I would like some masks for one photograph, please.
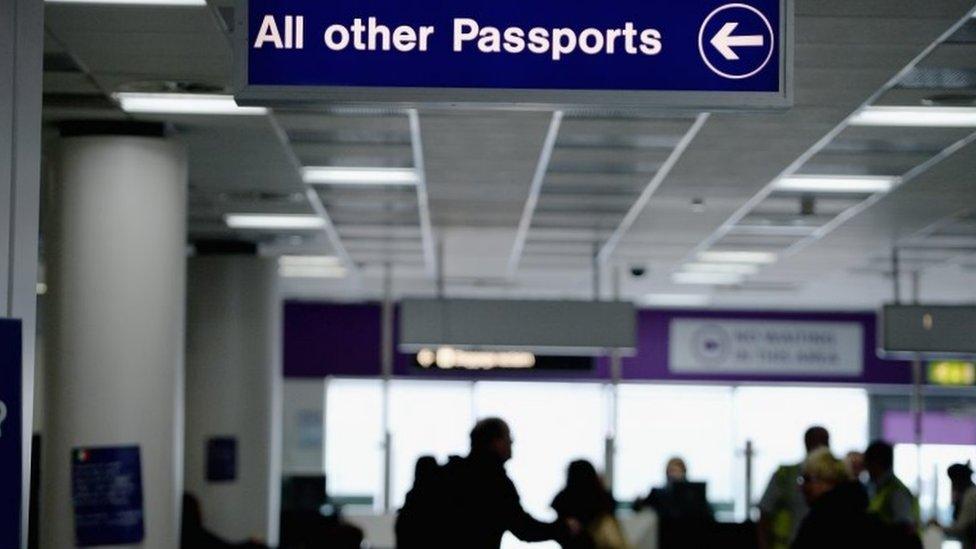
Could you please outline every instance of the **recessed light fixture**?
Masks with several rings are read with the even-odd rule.
[[[227,214],[224,218],[226,224],[229,228],[236,229],[294,230],[305,230],[320,229],[325,226],[325,221],[317,215],[295,214]]]
[[[419,178],[416,170],[411,168],[380,168],[366,167],[362,168],[346,167],[310,166],[302,169],[304,182],[310,184],[349,185],[417,185]]]
[[[125,112],[140,114],[186,114],[209,115],[263,115],[269,111],[264,107],[239,106],[231,95],[163,93],[119,92],[112,95]]]
[[[669,293],[663,294],[653,293],[647,294],[638,299],[640,305],[664,307],[700,307],[708,305],[712,298],[706,294],[673,294]]]
[[[775,182],[774,187],[777,191],[812,193],[845,193],[872,194],[889,192],[899,179],[893,176],[845,176],[823,175],[794,175],[781,178]]]
[[[976,107],[881,106],[868,106],[854,114],[849,121],[850,125],[863,126],[937,127],[976,127]]]
[[[206,0],[44,0],[48,3],[79,4],[95,4],[118,5],[141,6],[161,6],[184,7],[206,7]]]
[[[710,250],[698,253],[698,261],[707,262],[736,263],[771,264],[775,262],[777,258],[776,254],[772,252],[733,250]]]
[[[757,273],[759,269],[757,265],[745,263],[712,263],[699,262],[695,263],[689,263],[682,266],[682,271],[695,272],[730,273],[748,275]]]
[[[736,273],[706,272],[687,272],[683,271],[673,273],[671,277],[672,282],[676,284],[693,285],[734,285],[742,282],[744,275]]]

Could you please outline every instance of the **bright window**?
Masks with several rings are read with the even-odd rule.
[[[468,435],[473,424],[472,409],[472,384],[467,382],[423,381],[392,381],[390,389],[390,425],[392,437],[392,501],[394,510],[401,507],[407,492],[412,485],[416,460],[421,456],[432,455],[443,464],[449,455],[466,455],[468,451]]]
[[[707,482],[708,496],[713,503],[732,502],[731,478],[733,471],[732,389],[727,387],[627,384],[619,388],[619,411],[615,479],[615,494],[619,500],[631,501],[648,493],[652,487],[661,486],[665,481],[665,466],[668,459],[677,456],[684,459],[689,470],[689,480]]]
[[[936,504],[935,510],[939,521],[943,523],[951,522],[951,486],[947,474],[948,467],[955,463],[965,463],[969,461],[976,461],[976,447],[961,445],[945,445],[923,444],[918,452],[915,444],[896,444],[894,455],[894,467],[896,476],[915,492],[918,479],[919,464],[921,464],[921,491],[919,495],[920,510],[924,519],[932,518],[934,500]]]
[[[475,408],[478,418],[493,416],[502,417],[510,424],[514,440],[514,456],[506,468],[519,491],[524,508],[539,519],[552,520],[556,516],[550,505],[555,494],[564,487],[567,464],[574,459],[587,459],[602,471],[606,429],[604,393],[601,384],[585,383],[478,382],[475,386]],[[503,549],[523,546],[507,533]],[[547,543],[530,545],[537,549],[559,546]]]
[[[372,497],[373,509],[382,509],[383,481],[382,382],[377,380],[361,380],[333,379],[328,381],[326,403],[326,431],[325,444],[327,487],[331,497]]]
[[[850,450],[862,451],[868,445],[868,397],[865,390],[842,388],[809,388],[773,386],[769,387],[744,387],[736,389],[734,398],[736,437],[736,473],[733,486],[744,487],[744,461],[740,454],[748,439],[752,441],[755,454],[752,486],[754,503],[758,502],[772,474],[780,464],[800,462],[804,457],[803,432],[812,425],[822,425],[830,431],[832,451],[840,457]],[[741,518],[745,513],[741,505],[745,494],[737,494],[737,515]]]

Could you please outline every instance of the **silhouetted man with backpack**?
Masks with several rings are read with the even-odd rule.
[[[408,539],[398,540],[398,549],[411,549],[421,542],[425,548],[444,547],[474,549],[499,549],[503,533],[509,531],[521,540],[529,542],[566,539],[579,529],[579,525],[568,523],[547,523],[536,520],[522,508],[516,488],[507,475],[504,465],[512,456],[512,438],[508,425],[500,418],[488,418],[478,422],[471,432],[471,451],[467,457],[452,456],[447,464],[439,468],[436,481],[429,483],[438,493],[422,499],[427,509],[419,508],[408,500],[401,512],[397,527],[398,532],[412,532]],[[416,524],[425,524],[428,535],[417,535]]]

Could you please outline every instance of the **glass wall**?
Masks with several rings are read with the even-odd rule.
[[[671,456],[680,456],[688,463],[690,479],[708,483],[708,497],[719,512],[719,519],[740,520],[745,517],[745,443],[750,439],[754,446],[753,502],[757,501],[777,465],[797,462],[803,458],[802,432],[815,423],[829,428],[835,453],[864,448],[868,441],[868,395],[864,389],[820,387],[685,385],[626,383],[619,387],[614,493],[620,500],[630,501],[664,482],[664,465]],[[572,459],[588,459],[599,469],[604,469],[605,438],[611,423],[605,383],[514,382],[486,381],[481,382],[393,380],[389,387],[392,509],[399,508],[413,481],[413,467],[418,457],[431,454],[443,462],[451,454],[467,454],[469,431],[477,417],[500,416],[510,422],[515,440],[514,457],[507,468],[520,493],[524,507],[539,518],[553,518],[550,501],[564,484],[566,466]],[[383,508],[383,383],[379,380],[332,379],[327,383],[325,452],[330,494],[341,499],[368,499],[377,512]],[[899,467],[905,466],[904,450],[899,449]],[[509,539],[507,547],[518,546]]]

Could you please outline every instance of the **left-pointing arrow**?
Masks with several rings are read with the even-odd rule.
[[[763,35],[742,35],[734,36],[732,34],[739,25],[735,22],[729,22],[724,24],[721,28],[710,41],[710,42],[726,60],[732,61],[740,59],[733,49],[735,47],[757,47],[762,46],[766,43]]]

